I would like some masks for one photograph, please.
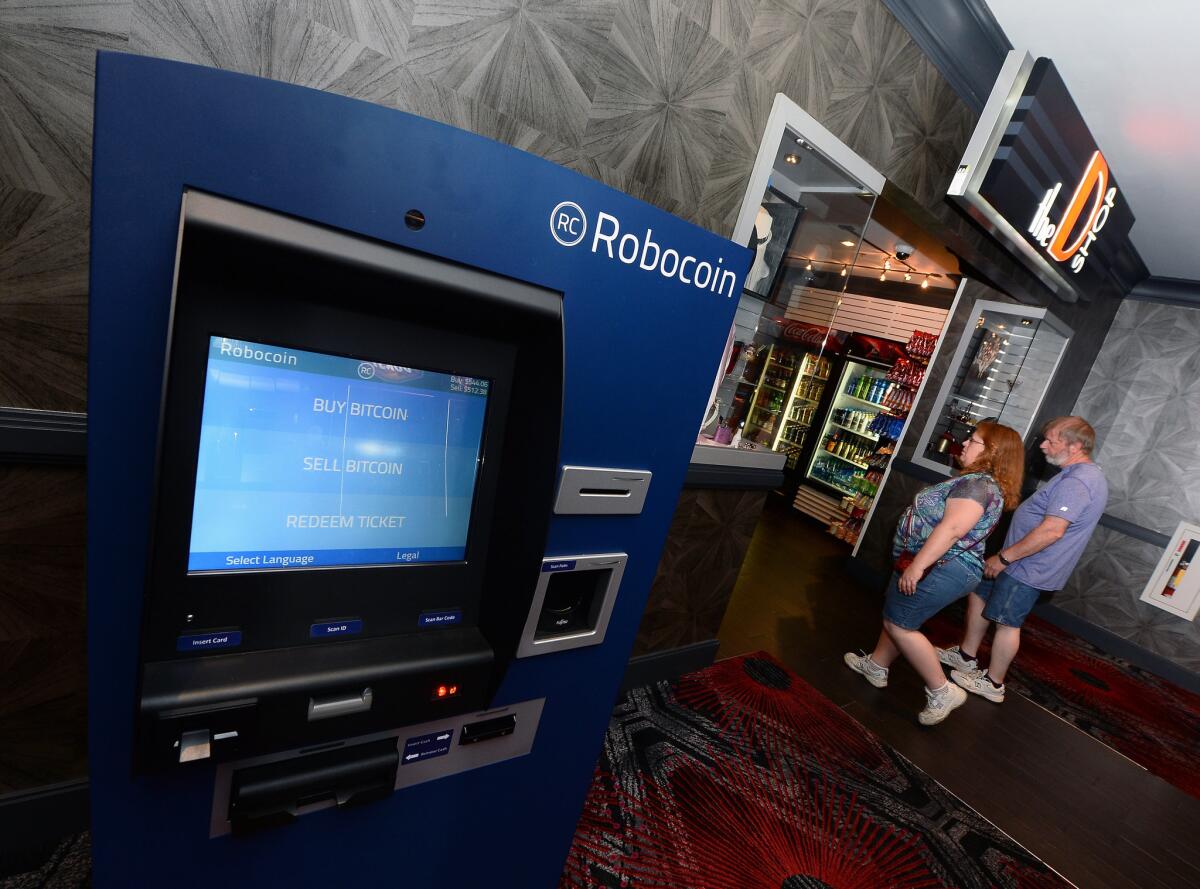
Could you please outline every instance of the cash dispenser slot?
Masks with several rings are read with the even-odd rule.
[[[282,749],[306,747],[376,730],[381,726],[398,725],[475,711],[486,706],[494,652],[478,630],[446,628],[430,636],[386,637],[328,646],[285,649],[150,663],[144,667],[141,718],[148,724],[146,761],[165,767],[201,761],[225,761]],[[452,685],[459,689],[454,696],[437,697],[437,688]]]
[[[324,805],[343,808],[383,798],[393,792],[400,755],[394,738],[238,770],[233,773],[228,816],[233,833],[245,833],[289,823],[305,810]]]
[[[516,730],[516,715],[507,714],[498,717],[471,723],[467,723],[462,726],[459,742],[460,746],[473,744],[510,735]]]

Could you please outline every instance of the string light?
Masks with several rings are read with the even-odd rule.
[[[920,285],[922,289],[928,289],[929,285],[929,277],[927,274]]]
[[[882,283],[882,281],[886,281],[886,271],[880,273],[879,279]]]
[[[904,280],[906,281],[910,281],[912,277],[912,275],[911,274],[906,272],[904,275]]]
[[[844,264],[839,275],[843,276],[844,278],[847,274],[847,268]]]
[[[809,259],[805,267],[806,272],[807,271],[811,271],[813,268],[812,260],[810,259]]]

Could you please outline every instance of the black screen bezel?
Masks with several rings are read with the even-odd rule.
[[[147,588],[143,651],[146,660],[204,656],[176,651],[177,636],[236,627],[243,634],[238,652],[329,642],[310,638],[309,629],[314,623],[338,619],[363,620],[360,638],[416,632],[422,612],[458,611],[460,626],[477,625],[514,371],[515,344],[420,322],[433,314],[420,309],[457,296],[423,282],[404,282],[403,277],[253,240],[232,240],[219,230],[185,229],[176,292],[160,434],[157,499]],[[491,383],[465,561],[460,562],[187,574],[204,387],[210,336],[223,335],[254,342],[283,343],[312,352],[367,356],[380,362],[490,379]]]

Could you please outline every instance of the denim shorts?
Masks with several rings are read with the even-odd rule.
[[[1012,628],[1020,628],[1039,598],[1042,591],[1012,577],[1006,572],[1002,572],[991,580],[984,580],[975,591],[978,596],[986,602],[983,616],[990,621]]]
[[[978,565],[963,558],[954,558],[945,564],[937,566],[918,584],[914,594],[908,595],[901,593],[898,587],[899,574],[893,572],[886,591],[883,617],[895,625],[908,630],[917,630],[931,617],[953,602],[966,596],[979,585],[982,574]]]

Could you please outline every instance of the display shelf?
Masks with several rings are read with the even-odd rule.
[[[837,397],[840,399],[847,399],[856,402],[869,405],[875,408],[879,409],[883,406],[880,403],[857,397],[844,392]]]
[[[785,419],[785,423],[790,424],[800,424],[800,421],[792,418]],[[804,430],[807,430],[811,428],[811,423],[807,424],[803,424],[799,427]]]
[[[829,375],[827,374],[823,376],[811,373],[802,372],[798,375],[801,377],[805,377],[814,380],[823,382],[829,380]]]
[[[789,388],[785,387],[776,386],[768,383],[761,383],[760,386],[762,388],[770,389],[781,392],[787,392]]]
[[[852,433],[854,434],[873,441],[879,441],[880,436],[870,433],[864,432],[830,421],[829,425]]]
[[[817,457],[826,456],[848,463],[858,468],[866,470],[870,468],[867,464],[859,463],[849,458],[837,454],[825,449],[823,454],[818,452]]]
[[[810,478],[823,484],[830,488],[838,491],[848,496],[855,496],[857,493],[832,481],[828,480],[816,475],[811,475]]]

